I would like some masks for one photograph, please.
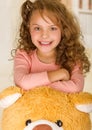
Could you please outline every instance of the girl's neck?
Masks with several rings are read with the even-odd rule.
[[[37,55],[39,60],[44,63],[48,64],[51,63],[55,63],[56,57],[56,52],[44,53],[37,50]]]

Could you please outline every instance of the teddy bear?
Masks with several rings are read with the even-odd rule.
[[[26,91],[16,86],[12,86],[3,90],[0,94],[0,107],[4,108],[3,109],[2,120],[1,125],[2,123],[2,130],[91,130],[91,123],[90,114],[92,111],[92,94],[87,92],[71,93],[67,93],[61,92],[52,88],[48,86],[42,86]]]

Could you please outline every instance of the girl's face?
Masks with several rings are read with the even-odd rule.
[[[31,17],[30,22],[30,30],[31,38],[33,43],[37,48],[39,52],[48,53],[55,52],[56,50],[57,45],[58,45],[61,40],[61,31],[59,27],[60,26],[58,26],[50,20],[47,16],[43,14],[44,20],[42,17],[39,12],[40,11],[35,10],[37,11],[34,11]]]

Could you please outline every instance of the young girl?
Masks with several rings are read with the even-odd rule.
[[[27,90],[43,85],[51,86],[51,87],[64,92],[78,92],[83,90],[84,84],[84,73],[88,72],[90,68],[90,63],[87,56],[86,57],[85,48],[82,44],[81,37],[80,39],[81,33],[80,28],[76,19],[66,8],[59,0],[37,0],[33,3],[29,0],[23,3],[22,8],[21,14],[22,16],[22,21],[20,29],[20,35],[19,44],[17,48],[16,49],[16,53],[14,59],[14,80],[15,84],[24,89]]]

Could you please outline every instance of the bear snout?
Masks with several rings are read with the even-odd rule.
[[[37,125],[37,126],[32,129],[34,130],[52,130],[52,129],[49,125],[45,124],[39,124],[41,125]]]

